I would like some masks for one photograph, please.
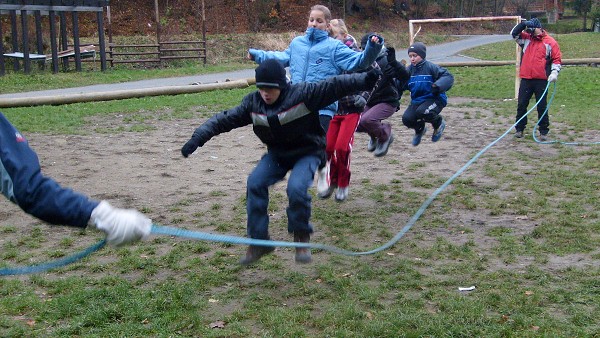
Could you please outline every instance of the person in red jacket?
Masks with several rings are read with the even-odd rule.
[[[537,108],[539,121],[540,140],[545,141],[549,130],[549,121],[548,112],[544,115],[547,105],[547,99],[544,93],[548,82],[555,82],[561,69],[561,52],[558,44],[555,39],[548,35],[537,18],[532,18],[531,20],[522,22],[518,24],[512,29],[511,34],[517,43],[522,49],[522,54],[519,75],[521,79],[518,96],[518,102],[516,119],[517,121],[515,137],[519,138],[523,138],[523,132],[527,123],[527,117],[520,120],[526,113],[531,98],[534,93],[538,102]]]

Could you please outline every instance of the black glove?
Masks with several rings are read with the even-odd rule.
[[[397,62],[396,59],[396,55],[395,48],[391,47],[388,47],[387,50],[387,59],[388,63],[392,63]]]
[[[437,85],[433,84],[431,90],[432,94],[435,95],[439,95],[440,93],[440,89]]]
[[[187,158],[190,154],[191,154],[200,146],[200,142],[194,137],[193,137],[182,147],[181,151],[182,155]]]
[[[375,68],[367,72],[365,79],[365,83],[369,88],[373,88],[382,75],[383,74],[379,68]]]

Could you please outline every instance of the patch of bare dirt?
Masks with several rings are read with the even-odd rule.
[[[27,135],[31,145],[39,154],[43,172],[64,185],[99,200],[106,199],[116,206],[143,209],[157,224],[175,226],[208,232],[245,236],[245,212],[244,202],[246,178],[266,149],[248,126],[216,137],[187,159],[181,156],[180,149],[203,119],[171,120],[152,119],[145,123],[153,128],[144,132],[99,133],[120,126],[129,126],[120,114],[107,118],[94,118],[81,135],[56,135],[34,134]],[[445,179],[452,176],[486,145],[498,138],[513,122],[491,123],[494,113],[482,109],[461,107],[460,103],[472,100],[451,97],[449,106],[442,112],[448,123],[443,139],[435,144],[427,137],[418,148],[410,145],[413,133],[402,125],[400,112],[388,120],[393,126],[395,140],[385,158],[375,158],[365,149],[369,137],[357,132],[352,157],[352,179],[349,199],[342,204],[332,204],[349,212],[377,207],[373,200],[361,194],[361,182],[366,179],[373,185],[388,185],[393,181],[402,181],[404,191],[416,191],[428,195],[439,187],[418,187],[413,184],[413,179],[430,174]],[[452,243],[460,244],[473,240],[478,251],[486,253],[498,243],[488,233],[491,228],[503,227],[522,234],[531,233],[540,220],[507,213],[492,216],[488,210],[464,208],[457,204],[444,214],[448,227],[421,228],[419,221],[391,251],[401,254],[403,245],[418,240],[421,245],[434,245],[436,238],[442,236]],[[41,232],[39,246],[30,246],[32,260],[39,254],[56,248],[69,253],[96,242],[101,235],[88,232],[78,237],[75,247],[61,247],[61,239],[74,232],[68,227],[50,227],[25,214],[3,198],[0,202],[0,219],[4,225],[13,225],[14,231],[5,231],[0,241],[0,247],[6,248],[10,242],[18,243],[36,228]],[[496,189],[500,195],[511,191],[481,172],[484,164],[489,158],[501,158],[510,164],[514,151],[525,152],[526,156],[553,159],[558,151],[552,147],[519,147],[519,141],[509,135],[494,146],[462,174],[460,178],[472,178],[477,189]],[[273,211],[271,215],[271,235],[274,240],[290,240],[285,224],[285,209]],[[314,268],[293,264],[293,250],[280,248],[274,253],[288,267],[316,277]],[[565,264],[583,265],[587,261],[581,257],[551,257],[545,268],[564,268]],[[388,233],[396,234],[413,215],[400,213],[391,217]],[[392,238],[379,235],[372,238],[355,238],[366,251],[377,247]],[[326,224],[315,224],[314,242],[331,243],[333,239],[326,236]],[[285,181],[272,188],[271,197],[285,200]],[[180,239],[172,238],[157,246],[167,251]],[[224,230],[223,225],[215,224],[211,215],[232,221]],[[487,262],[491,270],[509,267],[505,262]],[[234,255],[241,255],[246,249],[240,245],[226,249]],[[330,201],[322,201],[315,198],[312,205],[317,209]],[[522,268],[528,262],[514,262],[512,268]],[[320,255],[332,255],[320,252],[315,255],[315,260],[325,259]],[[432,204],[439,207],[442,202],[438,199]],[[473,118],[477,113],[485,118]],[[257,272],[245,271],[249,276]]]

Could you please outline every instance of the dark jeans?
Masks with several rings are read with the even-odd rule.
[[[538,116],[538,121],[541,117],[539,124],[539,132],[544,135],[548,133],[549,129],[549,118],[547,113],[542,117],[547,106],[547,96],[546,94],[542,97],[547,85],[547,80],[539,79],[521,79],[518,96],[518,103],[516,121],[517,121],[526,114],[530,99],[535,93],[536,101],[540,101],[537,106]],[[523,119],[518,122],[515,128],[518,131],[523,131],[527,124],[527,115]]]
[[[425,123],[431,123],[434,129],[437,129],[441,124],[443,119],[441,115],[440,116],[441,111],[445,106],[441,100],[427,100],[419,104],[410,104],[405,111],[402,117],[403,124],[407,127],[415,130],[416,133],[420,133],[425,126]]]
[[[321,161],[321,157],[314,155],[304,156],[291,165],[286,165],[280,162],[271,154],[267,153],[261,159],[258,164],[249,176],[247,182],[247,233],[250,238],[261,239],[269,238],[268,230],[269,220],[268,212],[269,196],[269,187],[284,179],[287,173],[291,170],[288,180],[287,193],[289,203],[287,208],[288,226],[288,232],[313,233],[312,225],[309,223],[311,214],[311,197],[307,190],[313,183],[315,173]]]

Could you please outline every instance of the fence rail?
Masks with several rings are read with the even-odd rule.
[[[161,41],[160,43],[150,44],[120,44],[110,43],[107,53],[107,60],[111,65],[123,63],[160,63],[172,60],[199,59],[205,64],[207,59],[206,46],[206,41]],[[191,47],[178,48],[178,46],[184,46],[186,45]],[[145,57],[147,56],[155,56],[153,57]]]

